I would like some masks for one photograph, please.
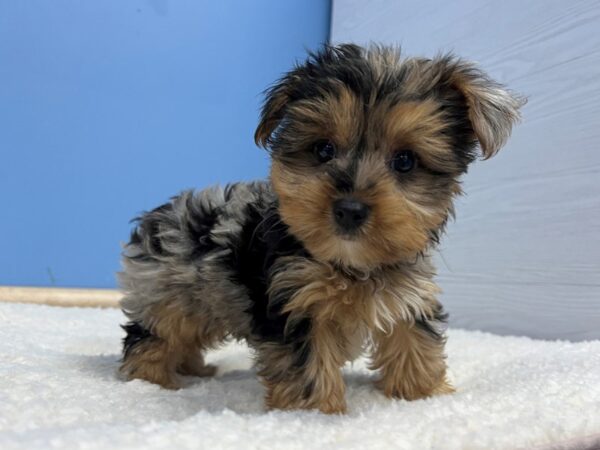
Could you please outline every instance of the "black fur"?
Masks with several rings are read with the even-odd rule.
[[[432,98],[439,102],[446,117],[447,126],[441,133],[449,137],[455,153],[456,172],[451,175],[456,175],[466,172],[468,165],[475,159],[477,141],[469,118],[467,102],[463,94],[452,84],[452,76],[458,65],[458,60],[452,56],[440,57],[432,64],[432,60],[422,59],[420,63],[431,64],[429,71],[424,71],[424,75],[432,79],[431,85],[424,86],[422,91],[413,92],[404,90],[403,83],[410,69],[406,66],[379,74],[375,73],[375,69],[365,57],[364,50],[352,43],[338,46],[326,46],[318,52],[311,53],[305,64],[297,67],[267,91],[265,104],[261,121],[266,121],[269,114],[273,120],[281,120],[278,127],[273,128],[274,133],[265,141],[276,157],[285,160],[290,158],[289,152],[291,147],[286,136],[286,127],[293,125],[289,134],[294,135],[293,124],[289,124],[284,120],[285,108],[273,115],[273,108],[281,103],[284,95],[286,106],[301,100],[320,98],[325,94],[339,95],[339,86],[343,84],[363,100],[368,113],[367,103],[372,96],[379,100],[385,99],[390,105],[408,101],[421,101]],[[358,156],[368,146],[362,141],[358,147]],[[299,158],[293,158],[292,164],[300,164]]]
[[[139,323],[137,322],[130,322],[120,327],[126,332],[126,336],[123,339],[123,358],[126,358],[133,348],[144,340],[152,337],[152,334]]]
[[[281,310],[294,292],[278,292],[268,297],[267,290],[278,258],[286,256],[310,256],[302,244],[289,233],[287,227],[281,220],[275,204],[248,204],[245,215],[247,219],[240,235],[240,240],[232,249],[234,257],[231,263],[235,265],[235,281],[247,287],[252,307],[247,311],[252,317],[252,333],[260,340],[291,346],[295,355],[295,365],[303,365],[308,355],[307,337],[310,331],[310,318],[305,318],[290,324],[288,314],[282,314]]]
[[[274,181],[242,183],[197,192],[187,191],[140,217],[123,254],[124,271],[118,276],[125,295],[120,305],[130,322],[124,325],[123,359],[138,347],[121,369],[132,377],[141,376],[132,370],[147,347],[140,343],[159,343],[170,336],[153,336],[162,328],[153,329],[164,307],[176,307],[180,316],[166,319],[184,322],[198,320],[198,332],[185,338],[203,350],[228,337],[246,340],[257,352],[259,374],[273,391],[276,407],[320,407],[326,412],[343,411],[343,399],[329,400],[334,391],[313,377],[329,352],[317,353],[320,327],[332,325],[331,332],[336,333],[331,362],[339,366],[342,358],[357,358],[359,351],[354,339],[364,338],[368,327],[395,326],[408,319],[428,343],[427,354],[443,365],[444,326],[448,316],[434,298],[433,272],[429,256],[453,211],[450,200],[460,192],[459,179],[473,160],[478,139],[485,158],[494,155],[508,137],[520,103],[468,63],[452,56],[402,60],[395,49],[381,47],[361,48],[353,44],[325,47],[287,74],[268,91],[254,140],[267,149],[281,170],[272,172]],[[395,244],[390,235],[401,236],[403,223],[395,231],[375,220],[354,244],[335,242],[330,247],[315,245],[316,240],[339,238],[332,229],[331,203],[310,201],[320,183],[332,203],[349,194],[367,198],[366,191],[390,197],[399,186],[415,205],[415,217],[430,216],[434,219],[421,221],[429,236],[416,250],[402,242]],[[409,138],[388,137],[391,124],[380,116],[398,103],[428,101],[426,107],[437,108],[429,134],[436,138],[436,151],[423,152],[415,169],[387,184],[390,155],[401,145],[420,145]],[[349,284],[365,282],[378,291],[349,290],[346,296],[364,293],[365,310],[354,318],[344,306],[324,319],[312,304],[296,307],[292,315],[283,311],[297,292],[315,297],[310,289],[346,289]],[[325,109],[336,95],[345,108],[348,89],[354,94],[349,107],[354,117],[341,133],[328,132],[331,113]],[[339,158],[323,169],[313,151],[315,142],[324,139],[340,139]],[[337,271],[330,287],[311,270]],[[424,363],[406,380],[407,384],[428,376]],[[291,223],[283,224],[275,188],[287,184],[288,190],[280,192],[283,213]],[[388,234],[365,242],[389,253],[369,252],[364,240],[381,231]],[[286,202],[298,201],[298,207],[315,215],[294,214]],[[435,381],[442,388],[447,384],[443,371]],[[303,176],[315,175],[303,193]],[[398,361],[387,356],[381,366],[393,366]],[[180,333],[176,323],[164,333]],[[285,382],[282,395],[272,385]],[[161,383],[150,371],[142,376]],[[167,350],[182,360],[174,345]],[[394,209],[391,201],[378,209]],[[402,253],[402,245],[416,254]],[[376,303],[398,300],[396,305]],[[302,200],[293,198],[294,187]],[[292,382],[298,391],[288,392]],[[346,120],[342,113],[333,121]],[[338,285],[337,276],[346,276]],[[403,305],[403,296],[411,296]],[[382,169],[374,175],[368,171]],[[187,344],[180,351],[189,351]]]
[[[429,318],[416,320],[415,323],[420,329],[424,331],[436,340],[441,341],[445,339],[444,334],[447,322],[449,317],[448,313],[444,310],[441,304],[438,304],[438,308],[434,312],[433,317]]]
[[[186,264],[194,264],[201,268],[203,257],[212,253],[227,250],[218,260],[224,274],[229,274],[232,283],[246,287],[250,306],[245,312],[249,317],[251,325],[250,335],[236,336],[258,342],[270,342],[288,346],[295,355],[295,365],[300,366],[306,361],[310,347],[307,340],[311,327],[310,319],[302,318],[291,323],[287,314],[282,314],[281,310],[294,292],[278,292],[268,297],[267,290],[279,258],[286,256],[311,257],[301,243],[289,233],[288,228],[280,219],[275,199],[271,194],[259,195],[244,206],[244,211],[228,210],[218,201],[230,202],[236,194],[239,184],[233,184],[225,187],[222,193],[223,200],[218,200],[218,194],[212,202],[200,201],[197,193],[188,191],[172,198],[170,202],[144,214],[136,220],[137,224],[131,236],[129,247],[142,247],[144,251],[131,253],[130,260],[148,263],[159,263],[164,258],[174,257]],[[122,327],[128,333],[123,342],[125,355],[138,343],[152,334],[138,322],[133,321]],[[213,232],[219,221],[229,219],[242,222],[241,232],[232,233],[224,242],[215,243]],[[178,255],[173,255],[169,248],[178,248]],[[259,183],[249,187],[253,189],[266,185]]]

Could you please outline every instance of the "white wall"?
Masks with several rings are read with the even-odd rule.
[[[426,0],[333,0],[332,37],[334,43],[351,41],[364,44],[370,41],[401,44],[406,54],[432,56],[438,52],[452,50],[457,54],[480,63],[488,73],[511,88],[529,97],[522,124],[517,127],[509,144],[492,160],[475,164],[465,179],[466,196],[458,202],[456,222],[451,225],[441,247],[439,283],[444,291],[442,299],[451,314],[451,325],[503,333],[578,340],[600,338],[600,1],[532,0],[528,1]]]

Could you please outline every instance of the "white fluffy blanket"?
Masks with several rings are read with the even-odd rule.
[[[222,449],[407,449],[585,449],[600,448],[600,341],[576,343],[536,341],[527,338],[503,337],[477,332],[450,330],[447,350],[451,379],[458,390],[456,394],[412,402],[388,400],[372,387],[374,375],[366,369],[366,362],[361,360],[346,368],[347,393],[349,412],[346,416],[328,416],[313,412],[266,412],[263,407],[263,389],[256,378],[247,348],[238,344],[231,344],[209,354],[209,361],[221,366],[218,375],[211,379],[190,379],[187,387],[178,391],[169,391],[141,381],[123,382],[116,377],[122,333],[117,325],[124,320],[119,311],[75,308],[65,309],[34,305],[0,304],[0,449],[65,448],[110,449],[204,448],[213,450]]]

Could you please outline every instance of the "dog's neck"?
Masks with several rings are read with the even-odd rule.
[[[414,259],[410,260],[403,259],[392,263],[382,264],[378,266],[366,268],[360,268],[354,267],[337,262],[326,261],[326,263],[332,266],[334,270],[352,281],[358,281],[385,276],[391,273],[404,272],[409,272],[415,268],[420,268],[425,265],[429,265],[429,250],[418,253],[415,255]]]
[[[391,263],[383,263],[379,265],[364,267],[355,266],[347,264],[340,260],[321,260],[310,253],[305,244],[296,236],[292,232],[279,213],[279,201],[275,192],[271,191],[273,196],[269,205],[264,214],[264,219],[256,228],[257,233],[263,241],[269,242],[278,248],[277,253],[302,256],[330,266],[336,271],[348,279],[358,281],[380,276],[396,272],[409,272],[415,268],[419,268],[430,265],[429,261],[432,250],[437,246],[445,224],[437,231],[431,233],[429,244],[426,248],[408,258],[405,255],[400,259]]]

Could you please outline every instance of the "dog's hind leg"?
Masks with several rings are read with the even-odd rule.
[[[226,335],[222,326],[212,318],[188,314],[176,303],[169,303],[151,308],[144,324],[133,322],[123,327],[128,334],[124,340],[124,356],[120,371],[129,379],[143,379],[169,389],[177,389],[181,387],[180,375],[211,376],[216,372],[216,367],[205,364],[202,352],[224,339]]]

